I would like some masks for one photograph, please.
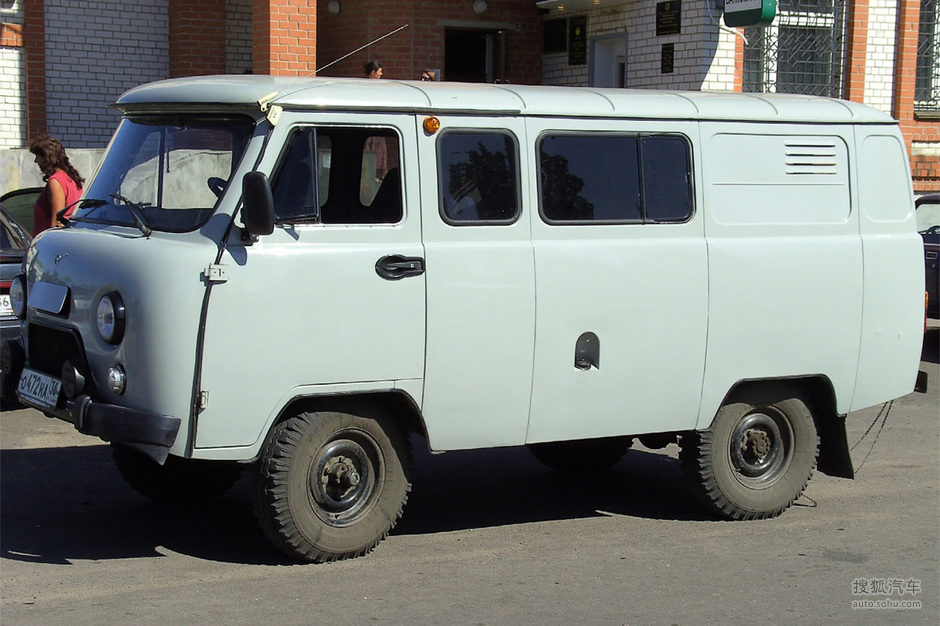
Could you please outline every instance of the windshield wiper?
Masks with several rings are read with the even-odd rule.
[[[69,211],[75,207],[84,208],[85,199],[80,199],[65,207],[56,213],[56,217],[65,229],[71,227],[71,218],[66,216]],[[105,203],[107,202],[103,201],[101,202]]]
[[[119,194],[111,193],[110,196],[114,199],[124,203],[134,219],[135,224],[145,237],[149,237],[152,232],[152,228],[147,223],[143,213],[144,205],[135,202]]]
[[[78,201],[78,209],[91,209],[90,214],[102,206],[110,204],[110,201],[99,199],[85,198]],[[105,223],[100,220],[92,219],[88,217],[78,216],[73,216],[68,219],[69,223],[76,222],[99,223]]]

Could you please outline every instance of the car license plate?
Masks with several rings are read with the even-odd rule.
[[[17,392],[21,399],[27,400],[31,403],[43,408],[54,408],[57,403],[61,385],[61,380],[32,370],[24,369],[18,384]]]
[[[0,295],[0,316],[13,316],[13,310],[10,297],[7,293],[3,295]]]

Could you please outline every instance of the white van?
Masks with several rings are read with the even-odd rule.
[[[636,437],[650,448],[679,442],[682,462],[703,503],[722,518],[747,519],[777,516],[801,494],[814,469],[852,477],[843,421],[847,413],[907,394],[916,386],[924,320],[924,273],[905,146],[896,123],[883,113],[850,102],[803,97],[250,76],[169,80],[132,89],[115,104],[125,115],[69,227],[44,232],[34,243],[11,292],[23,332],[3,347],[3,392],[111,443],[119,468],[134,488],[161,501],[217,496],[250,466],[259,522],[276,546],[301,560],[322,561],[361,555],[374,547],[398,521],[410,486],[410,433],[423,435],[431,451],[525,445],[551,468],[590,474],[615,464]]]

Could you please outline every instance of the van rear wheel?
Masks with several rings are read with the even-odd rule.
[[[722,406],[709,429],[683,437],[680,455],[683,469],[691,482],[694,494],[705,506],[722,517],[730,519],[762,519],[779,515],[803,493],[815,469],[818,447],[818,436],[812,416],[806,404],[799,398],[792,397],[771,401],[741,401]]]
[[[253,497],[255,512],[261,526],[268,538],[285,553],[300,560],[323,562],[359,556],[368,552],[387,536],[402,514],[410,487],[410,448],[402,430],[384,420],[337,412],[315,412],[296,415],[275,426],[266,441],[256,469]]]

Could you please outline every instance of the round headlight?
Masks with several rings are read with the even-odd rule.
[[[112,292],[103,296],[99,302],[96,315],[97,330],[102,339],[111,344],[117,344],[123,339],[125,320],[125,308],[122,300],[117,292]]]
[[[10,286],[9,293],[12,308],[15,316],[20,319],[25,319],[26,315],[26,275],[20,274],[15,276]]]

